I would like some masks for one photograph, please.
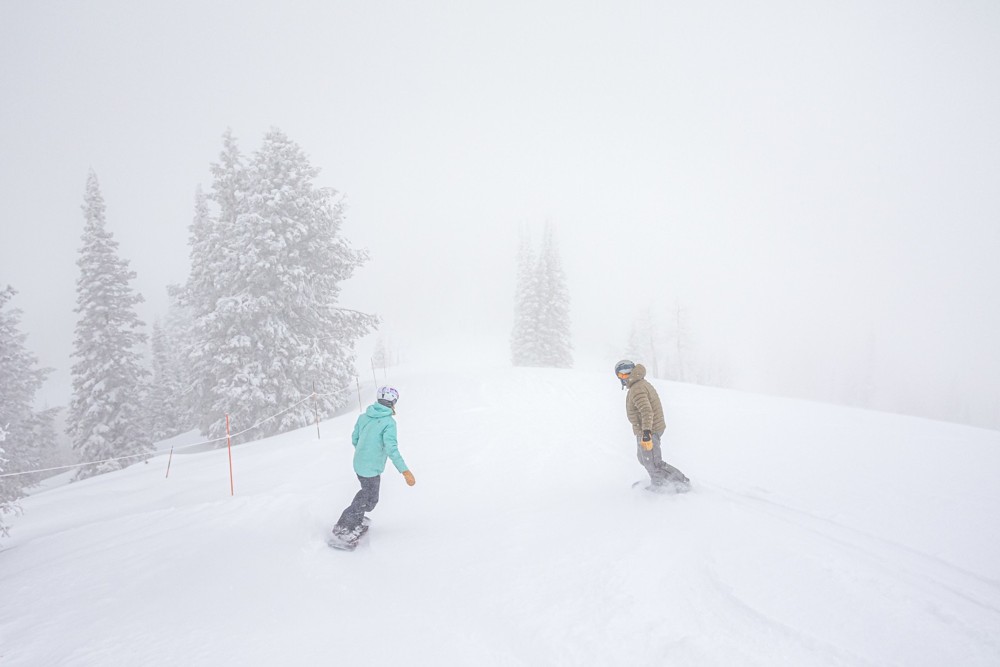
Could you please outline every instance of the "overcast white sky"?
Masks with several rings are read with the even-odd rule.
[[[96,170],[106,202],[108,223],[137,276],[147,323],[166,309],[165,285],[185,280],[188,233],[196,184],[207,186],[224,130],[231,126],[245,152],[254,151],[267,128],[276,125],[301,145],[322,173],[318,182],[346,193],[349,203],[344,235],[373,259],[345,288],[343,305],[380,313],[388,336],[410,356],[439,354],[457,338],[485,341],[503,359],[509,332],[518,228],[555,224],[571,290],[578,367],[611,368],[638,311],[645,305],[664,315],[680,301],[705,354],[725,358],[738,387],[822,398],[834,396],[847,377],[872,367],[884,407],[926,411],[961,396],[974,420],[1000,428],[1000,37],[1000,2],[420,2],[0,2],[0,282],[16,287],[29,347],[55,372],[43,395],[53,404],[67,400],[83,192],[88,167]]]

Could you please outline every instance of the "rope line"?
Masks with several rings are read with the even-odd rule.
[[[346,387],[336,391],[322,394],[314,392],[303,399],[281,411],[259,421],[255,424],[239,432],[204,441],[193,443],[171,448],[175,450],[179,450],[222,441],[228,438],[234,438],[257,428],[263,424],[284,414],[313,398],[335,396],[350,391],[352,387]],[[158,453],[142,453],[104,459],[54,467],[8,473],[0,473],[0,479],[9,477],[73,469],[90,465],[94,465],[142,457],[153,457],[164,454],[162,451]]]

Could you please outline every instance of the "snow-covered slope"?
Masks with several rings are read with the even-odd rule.
[[[948,424],[657,381],[668,414],[663,456],[690,476],[695,490],[684,496],[656,496],[630,487],[642,476],[615,377],[572,371],[488,369],[434,373],[396,371],[389,380],[402,391],[398,417],[401,451],[418,479],[412,489],[389,466],[367,542],[352,554],[327,548],[325,535],[358,488],[351,469],[350,433],[356,411],[312,428],[234,447],[235,496],[230,496],[227,451],[175,454],[168,479],[164,455],[124,471],[40,492],[27,499],[0,556],[0,666],[54,665],[751,665],[1000,665],[1000,433]]]

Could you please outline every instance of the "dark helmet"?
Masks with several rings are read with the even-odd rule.
[[[635,363],[629,360],[621,360],[616,364],[615,369],[616,375],[622,383],[624,389],[627,385],[628,380],[631,373],[635,367]]]

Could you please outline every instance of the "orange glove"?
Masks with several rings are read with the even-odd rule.
[[[412,473],[408,469],[402,473],[406,482],[410,486],[415,486],[415,479]]]
[[[641,444],[644,450],[649,451],[653,450],[653,442],[651,439],[651,434],[649,430],[644,430],[642,439]]]

